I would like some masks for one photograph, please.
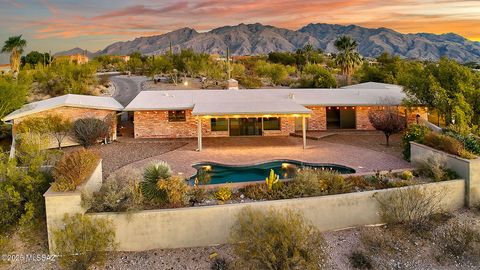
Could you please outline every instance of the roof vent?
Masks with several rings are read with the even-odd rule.
[[[288,94],[288,99],[295,99],[295,97],[294,92],[293,94],[292,92]]]

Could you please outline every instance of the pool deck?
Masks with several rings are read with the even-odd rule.
[[[231,165],[246,165],[281,159],[288,159],[314,163],[327,163],[343,165],[353,168],[359,173],[372,172],[378,170],[394,170],[411,168],[411,164],[397,157],[384,153],[356,146],[327,142],[320,140],[308,140],[306,149],[302,149],[302,138],[291,137],[250,137],[204,138],[203,145],[203,151],[199,152],[195,151],[197,147],[196,139],[187,140],[188,144],[182,147],[155,157],[149,158],[126,165],[116,172],[132,169],[141,171],[145,165],[160,161],[165,161],[171,165],[173,171],[189,177],[197,172],[191,165],[201,162],[213,162]]]

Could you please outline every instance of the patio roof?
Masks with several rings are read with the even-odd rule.
[[[267,100],[257,100],[253,101],[225,102],[220,103],[212,102],[202,102],[196,103],[191,114],[198,116],[221,116],[244,115],[269,115],[276,116],[274,115],[306,114],[310,114],[312,111],[290,100],[281,100],[277,101]]]
[[[84,95],[68,94],[66,95],[60,96],[44,100],[31,103],[25,105],[19,109],[9,114],[2,119],[3,121],[7,121],[40,112],[60,107],[75,107],[119,111],[123,110],[123,106],[114,99],[115,98],[109,97],[94,96]]]

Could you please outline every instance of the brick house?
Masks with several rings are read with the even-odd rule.
[[[43,117],[49,115],[59,115],[72,121],[82,118],[92,117],[100,119],[110,118],[112,124],[110,137],[111,141],[116,139],[117,122],[116,117],[117,111],[123,111],[123,106],[111,97],[90,96],[84,95],[67,94],[62,96],[52,98],[28,104],[4,117],[2,120],[11,124],[12,123],[14,138],[16,134],[16,126],[26,119],[34,117]],[[63,141],[62,146],[69,146],[78,144],[71,138],[67,138]],[[57,144],[54,138],[50,138],[48,148],[56,148]]]
[[[365,83],[337,89],[267,89],[245,90],[183,90],[161,91],[141,91],[124,110],[134,112],[134,138],[187,138],[194,137],[198,138],[199,150],[201,150],[201,137],[253,136],[286,136],[297,131],[302,131],[305,145],[306,130],[317,131],[335,129],[374,130],[368,118],[368,111],[376,109],[383,109],[388,106],[396,109],[412,123],[420,118],[427,119],[427,111],[422,107],[410,109],[401,106],[403,100],[406,96],[400,86],[380,83]]]

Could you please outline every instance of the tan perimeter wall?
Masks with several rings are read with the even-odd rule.
[[[436,157],[446,162],[446,167],[454,171],[462,178],[466,180],[465,193],[466,193],[465,200],[465,205],[468,207],[480,204],[480,158],[478,158],[471,160],[461,158],[432,148],[424,145],[413,142],[411,142],[411,162],[415,165],[422,161],[426,160],[430,157]]]
[[[30,118],[43,117],[50,115],[59,115],[73,122],[78,119],[91,117],[100,119],[104,119],[107,117],[112,117],[112,131],[110,139],[115,140],[116,138],[117,120],[116,115],[116,111],[86,108],[70,107],[65,106],[40,112],[35,114],[19,118],[14,120],[13,130],[15,134],[15,128],[18,124],[26,119]],[[62,146],[66,147],[67,146],[78,145],[78,143],[71,137],[63,139]],[[48,148],[57,148],[58,146],[56,139],[53,137],[49,139]]]
[[[69,192],[58,192],[54,191],[50,187],[44,195],[45,201],[46,221],[47,225],[48,239],[50,251],[53,249],[53,239],[51,239],[51,230],[62,225],[62,220],[65,214],[74,214],[79,213],[83,214],[86,210],[81,207],[81,196],[82,192],[91,193],[97,191],[101,188],[103,179],[102,170],[102,161],[101,159],[91,176],[87,179],[85,183],[78,187],[75,191]]]
[[[94,218],[109,218],[116,226],[116,240],[119,244],[119,251],[137,251],[161,248],[173,248],[205,246],[227,243],[229,240],[230,230],[236,219],[237,214],[245,207],[250,207],[261,210],[272,208],[279,210],[295,209],[301,212],[311,224],[321,231],[325,231],[345,228],[355,226],[380,223],[378,203],[374,197],[375,193],[389,193],[396,189],[383,190],[305,198],[248,203],[158,210],[152,210],[129,213],[104,213],[86,214]],[[464,200],[464,179],[414,186],[410,188],[423,188],[429,192],[441,192],[445,196],[442,201],[442,207],[447,210],[462,208]]]

